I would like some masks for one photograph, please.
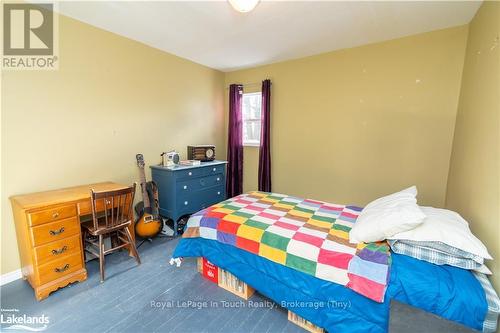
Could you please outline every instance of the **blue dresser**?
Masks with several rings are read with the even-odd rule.
[[[212,161],[210,162],[203,162],[198,166],[177,166],[171,167],[155,166],[151,166],[152,179],[158,185],[159,199],[159,210],[162,217],[168,218],[174,220],[174,232],[177,236],[177,223],[180,217],[185,215],[192,214],[207,207],[226,199],[226,194],[225,188],[226,182],[226,161]]]

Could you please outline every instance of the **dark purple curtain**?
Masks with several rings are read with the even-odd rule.
[[[229,89],[229,114],[228,135],[228,139],[227,160],[228,158],[226,191],[229,198],[239,195],[243,192],[243,155],[242,124],[242,101],[243,87],[242,85],[232,84]]]
[[[271,100],[271,81],[269,79],[262,81],[262,100],[261,117],[262,119],[261,134],[259,156],[258,185],[259,191],[271,192],[271,162],[270,139],[270,122]]]

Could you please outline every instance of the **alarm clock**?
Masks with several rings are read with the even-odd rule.
[[[188,153],[187,155],[189,160],[198,160],[203,162],[216,160],[215,159],[215,146],[213,145],[198,145],[194,146],[188,146],[188,150],[187,148]]]
[[[171,151],[169,152],[164,152],[161,154],[162,158],[162,165],[165,167],[171,167],[179,164],[180,159],[179,154],[175,151]]]

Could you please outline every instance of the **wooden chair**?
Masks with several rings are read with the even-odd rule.
[[[104,282],[104,267],[105,255],[113,251],[123,248],[128,247],[139,264],[141,263],[134,241],[128,228],[132,225],[133,213],[133,204],[136,186],[135,182],[133,185],[127,188],[119,190],[98,192],[91,190],[92,220],[82,224],[84,231],[84,245],[85,251],[89,252],[99,258],[100,270],[100,281]],[[104,237],[116,236],[118,240],[117,244],[112,244],[111,248],[106,250],[104,244]],[[85,246],[85,242],[93,247],[98,249],[98,253],[92,251]],[[98,239],[98,241],[87,239],[87,235],[91,235]]]

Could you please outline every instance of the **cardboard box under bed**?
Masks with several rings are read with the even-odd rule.
[[[205,258],[199,257],[197,259],[197,269],[199,273],[203,275],[203,277],[212,282],[218,284],[218,286],[246,300],[247,300],[255,293],[255,289],[250,286],[229,272],[223,269],[218,267]],[[293,323],[312,333],[324,333],[324,330],[294,313],[288,310],[288,320]]]

